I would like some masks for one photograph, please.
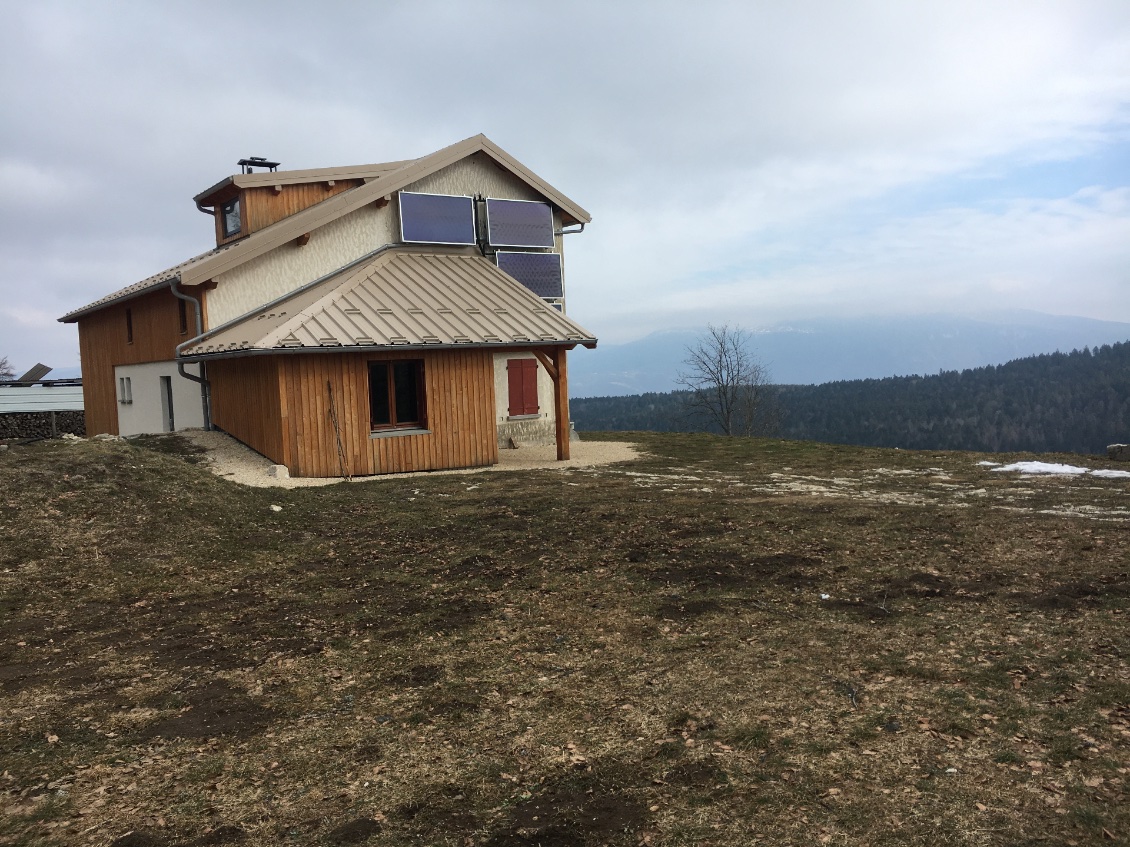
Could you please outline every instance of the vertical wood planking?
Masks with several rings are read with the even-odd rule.
[[[114,375],[114,366],[174,360],[176,346],[189,338],[189,334],[180,332],[179,302],[166,287],[151,293],[111,305],[77,320],[83,382],[84,404],[87,431],[89,435],[118,432],[117,388]],[[127,340],[126,309],[130,310],[133,328],[133,344]]]
[[[286,464],[284,420],[282,414],[282,398],[279,388],[279,362],[273,357],[250,357],[239,359],[218,360],[208,364],[212,383],[212,402],[213,420],[217,426],[250,447],[278,463]]]
[[[363,180],[339,180],[331,187],[324,181],[301,184],[283,185],[281,192],[276,194],[273,186],[249,188],[243,189],[244,220],[247,234],[260,230],[278,221],[343,192],[363,184]]]
[[[328,407],[327,380],[332,383],[348,473],[356,475],[477,466],[498,461],[493,409],[493,366],[491,352],[484,350],[390,352],[379,355],[328,353],[268,357],[274,364],[274,384],[279,394],[264,426],[274,427],[274,443],[267,432],[255,430],[251,423],[230,423],[223,428],[274,460],[288,465],[295,476],[340,476],[337,443]],[[368,410],[368,361],[378,359],[423,359],[429,433],[370,438]],[[241,381],[234,378],[239,368],[221,365],[221,381],[231,381],[231,388],[219,390],[225,398],[248,390],[248,376]],[[244,406],[249,417],[257,415],[256,404],[270,404],[266,391]]]

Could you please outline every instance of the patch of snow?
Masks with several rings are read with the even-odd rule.
[[[1019,472],[1023,474],[1077,475],[1088,473],[1088,468],[1056,463],[1048,463],[1036,461],[1023,461],[993,468],[994,472]]]
[[[1077,475],[1089,474],[1096,477],[1105,478],[1130,478],[1130,471],[1103,469],[1092,470],[1087,468],[1062,464],[1033,461],[1025,461],[992,468],[994,472],[1014,471],[1024,474]],[[982,462],[981,464],[992,464]]]
[[[979,466],[998,467],[1000,463],[984,460],[975,463]]]

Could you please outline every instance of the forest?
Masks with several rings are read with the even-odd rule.
[[[773,392],[775,431],[766,433],[790,439],[909,449],[948,449],[1002,452],[1013,451],[1103,453],[1107,444],[1130,441],[1130,341],[1092,348],[1032,356],[1003,364],[925,376],[907,376],[833,382],[816,385],[778,385]],[[619,397],[580,398],[570,401],[576,430],[712,431],[705,421],[685,412],[686,393],[678,391]]]

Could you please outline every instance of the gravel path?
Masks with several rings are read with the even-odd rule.
[[[358,477],[353,482],[370,482],[384,479],[442,473],[447,474],[466,474],[499,471],[585,467],[634,460],[640,453],[633,444],[620,442],[574,441],[570,445],[572,459],[562,462],[556,461],[556,447],[552,445],[499,450],[499,464],[479,468]],[[215,474],[244,485],[259,487],[279,487],[288,488],[318,486],[341,483],[341,478],[293,478],[279,479],[268,475],[273,462],[224,433],[216,431],[187,430],[177,433],[206,450],[209,467]]]

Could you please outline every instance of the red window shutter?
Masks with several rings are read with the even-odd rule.
[[[508,415],[513,416],[524,414],[523,389],[523,371],[521,359],[509,359],[507,363],[508,390],[509,406]]]
[[[507,365],[509,416],[516,416],[534,414],[538,414],[537,375],[538,364],[536,359],[509,359]]]
[[[539,410],[537,384],[538,363],[536,359],[523,359],[523,384],[524,414],[537,414]]]

